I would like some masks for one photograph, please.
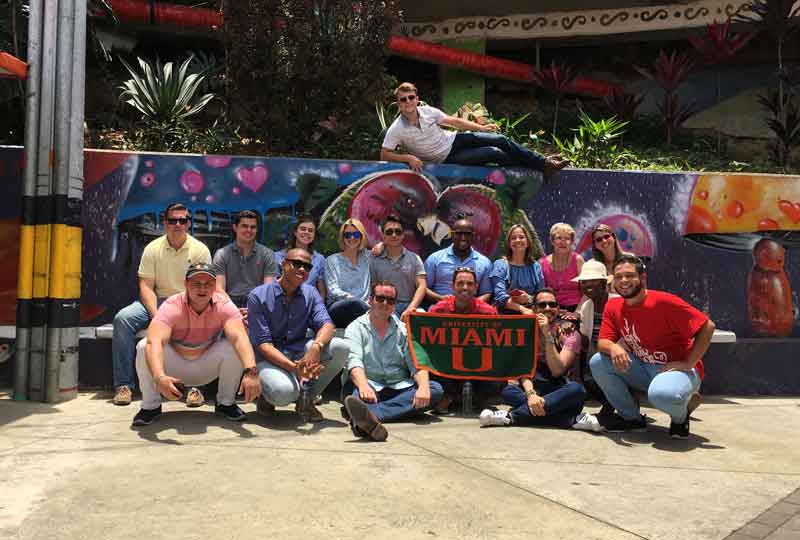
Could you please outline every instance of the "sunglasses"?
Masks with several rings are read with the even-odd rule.
[[[403,103],[408,102],[412,102],[416,101],[417,97],[417,95],[411,94],[413,95],[405,96],[398,98],[398,101]]]
[[[404,233],[403,229],[397,228],[393,228],[391,229],[387,229],[383,231],[384,235],[389,236],[402,236]]]
[[[179,224],[183,225],[188,223],[191,219],[187,217],[182,217],[184,218],[167,218],[166,220],[168,224],[173,225]]]
[[[596,243],[600,243],[605,241],[614,236],[611,234],[606,234],[595,238],[594,241]]]
[[[373,297],[376,302],[381,303],[385,303],[389,305],[393,305],[397,302],[395,297],[391,297],[380,295],[374,295]]]
[[[541,309],[548,308],[557,308],[559,303],[555,302],[542,301],[540,302],[536,302],[536,306]]]
[[[342,236],[346,239],[360,239],[362,236],[361,232],[357,231],[352,231],[348,232],[344,232]]]
[[[286,261],[296,269],[299,270],[304,270],[309,273],[313,267],[312,263],[300,260],[294,259],[286,259]]]

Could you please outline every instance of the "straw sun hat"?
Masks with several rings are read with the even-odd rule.
[[[605,264],[599,261],[593,260],[589,260],[584,263],[578,276],[572,279],[571,281],[575,282],[595,280],[605,280],[609,282],[613,280],[613,276],[608,276]]]

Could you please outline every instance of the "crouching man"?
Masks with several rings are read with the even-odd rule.
[[[397,300],[397,288],[389,281],[379,281],[373,284],[369,302],[370,310],[347,326],[345,336],[350,350],[346,370],[350,378],[344,382],[344,391],[347,396],[344,401],[354,434],[377,441],[384,441],[389,434],[383,423],[402,419],[420,413],[433,406],[442,398],[443,390],[439,382],[429,381],[428,371],[417,371],[411,360],[406,329],[393,314]]]
[[[133,420],[133,426],[148,426],[162,414],[161,395],[170,400],[181,399],[184,386],[200,386],[219,378],[215,412],[233,421],[244,421],[247,415],[235,404],[237,390],[245,395],[246,401],[256,400],[261,390],[254,355],[238,309],[226,296],[215,292],[216,275],[210,264],[196,263],[189,266],[185,275],[185,291],[169,297],[159,308],[148,328],[148,336],[137,345],[136,367],[142,391],[142,407]]]

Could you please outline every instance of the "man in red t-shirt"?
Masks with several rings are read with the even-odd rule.
[[[453,294],[446,297],[429,308],[428,313],[475,315],[497,315],[496,308],[476,297],[478,290],[478,281],[476,271],[469,267],[459,267],[454,270],[452,281]],[[441,384],[445,392],[433,411],[441,414],[447,413],[451,403],[455,401],[461,386],[458,381],[437,376],[431,377]],[[472,381],[476,388],[476,392],[483,396],[485,402],[488,394],[498,385],[485,381]]]
[[[648,392],[649,403],[671,416],[670,437],[685,439],[689,434],[689,402],[699,389],[703,374],[702,356],[707,350],[716,326],[706,315],[676,296],[662,291],[647,290],[643,282],[644,267],[641,259],[632,255],[623,255],[614,264],[614,287],[621,297],[609,299],[604,310],[598,343],[598,352],[590,360],[592,375],[618,414],[603,423],[608,431],[644,431],[647,424],[631,394],[629,387]]]

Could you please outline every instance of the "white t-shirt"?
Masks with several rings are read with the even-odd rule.
[[[420,106],[417,108],[419,119],[419,127],[408,122],[402,114],[388,127],[382,146],[387,149],[394,151],[397,146],[402,144],[407,150],[411,154],[426,162],[442,163],[450,152],[456,132],[442,129],[437,123],[447,116],[442,110],[429,106]]]

